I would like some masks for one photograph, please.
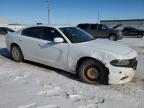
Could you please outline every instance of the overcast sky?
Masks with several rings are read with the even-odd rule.
[[[57,24],[75,24],[85,22],[89,22],[94,23],[97,21],[98,11],[99,11],[101,20],[114,19],[144,19],[144,0],[51,0],[51,22]],[[34,23],[38,22],[47,23],[48,11],[47,0],[0,0],[0,19],[5,19],[9,21],[11,23]]]

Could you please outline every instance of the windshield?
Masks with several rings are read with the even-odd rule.
[[[90,41],[95,39],[91,36],[91,35],[76,27],[66,27],[64,28],[59,28],[66,36],[72,43],[78,43]]]

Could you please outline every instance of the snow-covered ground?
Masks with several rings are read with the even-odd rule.
[[[79,81],[77,77],[64,71],[56,69],[46,66],[31,62],[27,61],[23,63],[16,63],[10,59],[10,56],[8,52],[5,47],[5,39],[2,35],[0,38],[0,108],[144,108],[144,39],[128,38],[118,41],[125,44],[135,49],[138,53],[138,62],[139,62],[137,71],[136,76],[133,81],[125,84],[119,85],[92,85],[83,83]]]

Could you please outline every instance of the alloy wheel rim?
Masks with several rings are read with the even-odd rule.
[[[110,36],[110,40],[114,40],[115,38],[112,36]]]

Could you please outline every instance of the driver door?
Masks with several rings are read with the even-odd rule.
[[[67,67],[68,50],[69,46],[67,42],[61,43],[55,43],[54,40],[55,37],[60,37],[64,39],[62,35],[59,32],[59,31],[53,28],[49,27],[43,27],[42,39],[40,40],[38,45],[39,45],[38,53],[39,59],[40,62],[47,65],[58,68],[62,69],[66,69]]]

